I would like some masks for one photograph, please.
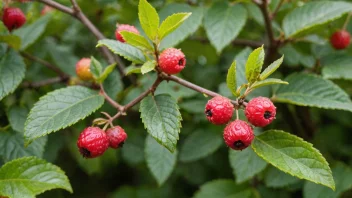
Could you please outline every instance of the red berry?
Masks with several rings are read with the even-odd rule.
[[[109,140],[107,136],[103,130],[98,127],[88,127],[83,130],[78,139],[77,144],[79,150],[83,157],[88,158],[94,158],[101,155],[108,149],[109,145]]]
[[[209,121],[214,124],[219,125],[228,123],[231,119],[233,114],[234,109],[233,105],[229,99],[221,96],[216,96],[208,101],[205,108],[205,113]]]
[[[269,98],[262,97],[258,97],[253,99],[247,104],[245,111],[245,114],[249,122],[255,126],[260,127],[264,127],[269,124],[275,119],[276,113],[276,108]]]
[[[78,77],[82,80],[88,81],[93,79],[93,76],[91,72],[90,71],[90,65],[91,61],[90,58],[83,58],[77,62],[76,67],[76,73]]]
[[[186,61],[185,56],[181,50],[173,48],[168,48],[161,53],[159,57],[159,66],[161,70],[167,74],[171,75],[172,74],[176,74],[183,70],[186,64]]]
[[[339,30],[341,31],[337,31],[331,36],[330,41],[333,47],[338,50],[340,49],[344,49],[349,46],[350,40],[350,33],[345,30]]]
[[[113,128],[109,128],[106,132],[107,135],[109,139],[110,145],[111,148],[115,148],[122,147],[124,143],[127,138],[127,134],[125,133],[124,129],[119,126],[117,126]]]
[[[246,148],[250,145],[254,138],[254,135],[253,130],[249,124],[244,121],[240,120],[236,120],[228,124],[224,130],[224,132],[223,136],[226,144],[231,148],[235,150],[242,150]]]
[[[10,31],[19,28],[26,22],[26,18],[23,12],[18,8],[14,8],[8,7],[10,8],[5,8],[4,11],[3,15],[2,20],[4,24],[8,29]]]
[[[115,35],[117,40],[124,43],[125,41],[121,34],[119,33],[122,31],[126,31],[131,32],[136,34],[140,34],[138,30],[133,26],[125,24],[120,24],[119,26],[118,24],[117,30],[116,28]]]

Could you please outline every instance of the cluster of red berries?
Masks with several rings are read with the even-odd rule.
[[[119,126],[115,126],[115,127],[107,129],[106,132],[98,127],[88,127],[83,130],[78,138],[77,145],[82,156],[86,158],[94,158],[100,156],[110,147],[116,149],[122,147],[124,143],[127,138],[127,134],[125,133],[124,129]]]
[[[275,119],[276,113],[276,108],[272,102],[268,98],[262,97],[257,97],[248,102],[245,108],[245,115],[247,118],[249,123],[257,127],[264,127],[271,123]],[[253,128],[247,122],[237,119],[230,123],[225,127],[223,135],[225,143],[231,148],[237,150],[242,150],[246,148],[250,145],[254,138]],[[228,123],[232,118],[234,110],[234,107],[231,101],[227,98],[221,96],[217,96],[208,101],[205,108],[205,113],[208,120],[213,124],[220,125]]]
[[[6,7],[5,9],[4,7],[3,13],[2,20],[4,24],[8,29],[10,32],[15,29],[19,28],[24,25],[26,21],[26,17],[22,11],[20,10],[22,9],[11,7]]]
[[[337,31],[331,36],[330,41],[331,45],[336,49],[339,50],[344,49],[348,47],[350,42],[350,33],[348,31],[344,30],[340,30],[338,31]]]

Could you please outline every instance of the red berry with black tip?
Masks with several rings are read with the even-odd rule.
[[[179,49],[172,48],[168,48],[161,53],[159,57],[159,61],[158,61],[160,69],[167,74],[172,75],[172,74],[176,74],[183,70],[185,68],[186,62],[185,56],[181,50]]]
[[[264,127],[271,123],[275,118],[276,114],[276,108],[269,98],[261,97],[257,97],[248,102],[248,103],[245,110],[245,114],[247,118],[250,123],[257,127]]]
[[[88,158],[94,158],[100,156],[108,149],[109,145],[109,139],[105,132],[101,129],[98,127],[86,127],[81,133],[78,139],[77,144],[79,151],[82,155],[83,157]]]
[[[13,8],[9,7],[4,9],[2,20],[4,24],[8,29],[10,31],[21,27],[26,21],[26,17],[22,11],[18,8]]]
[[[109,140],[109,145],[111,148],[115,148],[115,149],[123,146],[124,143],[127,138],[127,135],[123,128],[119,126],[114,126],[116,127],[110,128],[106,131],[106,135],[108,136]]]
[[[120,24],[119,26],[118,24],[116,31],[115,30],[115,35],[117,40],[124,43],[125,41],[121,34],[119,33],[122,31],[126,31],[131,32],[136,34],[140,34],[138,30],[133,26],[125,24]]]
[[[233,113],[234,109],[233,105],[229,99],[221,96],[216,96],[208,101],[205,108],[205,113],[208,120],[212,123],[216,125],[226,124],[227,123],[231,120]]]
[[[242,150],[246,148],[250,145],[254,138],[254,135],[253,130],[249,124],[244,121],[240,120],[235,120],[227,125],[224,131],[223,137],[226,144],[231,148],[235,150]]]
[[[330,41],[332,45],[335,49],[339,50],[347,48],[350,42],[350,33],[345,30],[340,30],[338,31],[337,31],[331,36]]]

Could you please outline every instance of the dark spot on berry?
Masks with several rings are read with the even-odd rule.
[[[234,147],[238,149],[242,149],[240,148],[244,147],[244,143],[240,140],[234,142]]]
[[[212,113],[210,109],[208,110],[206,110],[205,113],[207,117],[211,117],[212,115]]]
[[[125,142],[121,142],[118,146],[120,148],[122,148]]]
[[[80,148],[79,150],[83,157],[87,158],[91,157],[90,151],[88,149],[84,148]]]
[[[265,111],[264,116],[265,119],[267,119],[271,118],[271,112],[267,111]]]
[[[178,65],[184,65],[184,58],[182,58],[178,61]]]

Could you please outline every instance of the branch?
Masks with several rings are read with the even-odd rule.
[[[280,0],[279,4],[277,6],[270,16],[270,20],[273,20],[275,17],[277,13],[281,7],[285,0]]]
[[[100,84],[100,93],[112,106],[120,111],[123,111],[124,107],[123,106],[119,104],[115,101],[106,93],[102,84]]]
[[[265,23],[265,25],[269,40],[269,48],[273,47],[273,44],[274,46],[276,42],[274,36],[273,29],[271,21],[270,16],[268,9],[268,4],[267,0],[262,0],[262,3],[258,3],[257,1],[253,1],[257,4],[261,11],[262,12]]]

